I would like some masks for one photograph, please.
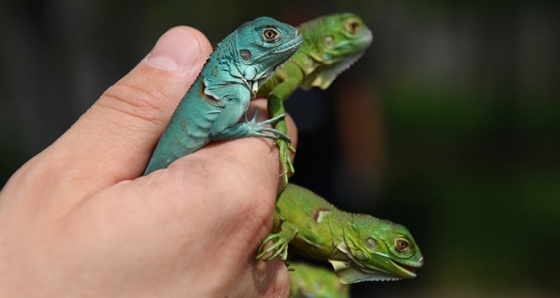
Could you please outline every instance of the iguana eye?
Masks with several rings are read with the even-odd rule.
[[[403,251],[407,249],[409,246],[409,242],[403,239],[397,239],[395,242],[395,246],[399,251]]]
[[[346,27],[347,27],[347,31],[351,33],[356,33],[360,28],[360,23],[354,21],[349,23],[348,23]]]
[[[278,32],[276,30],[272,29],[266,29],[263,33],[263,38],[264,36],[265,40],[270,42],[276,40],[274,39],[278,36]]]
[[[334,44],[334,40],[332,36],[326,36],[324,40],[324,45],[329,48],[332,48]]]

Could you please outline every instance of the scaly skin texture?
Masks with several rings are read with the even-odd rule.
[[[272,119],[285,113],[283,103],[298,87],[309,89],[315,86],[325,90],[335,79],[339,74],[352,65],[358,58],[362,56],[367,47],[372,43],[373,35],[361,18],[351,13],[344,13],[326,16],[301,24],[299,28],[303,36],[303,44],[295,55],[287,62],[278,68],[271,79],[267,81],[259,91],[258,96],[267,97],[269,115]],[[290,159],[290,152],[296,152],[285,139],[278,138],[276,143],[279,147],[280,159],[282,167],[282,188],[287,185],[289,177],[295,172]],[[285,134],[287,130],[285,119],[281,119],[274,124],[274,128]]]
[[[298,262],[299,263],[291,263],[290,268],[294,269],[290,273],[290,298],[349,298],[349,286],[341,283],[333,272],[324,268]]]
[[[393,280],[405,278],[412,278],[416,276],[415,270],[423,265],[423,257],[417,245],[408,230],[404,227],[386,220],[381,220],[365,214],[353,214],[339,210],[322,198],[308,190],[290,183],[280,195],[277,202],[273,229],[271,234],[263,242],[258,252],[258,259],[268,256],[265,260],[270,260],[280,255],[285,262],[288,257],[288,244],[299,254],[320,260],[327,260],[332,264],[336,274],[342,283],[347,284],[371,280]],[[264,246],[269,242],[274,243],[265,250]]]
[[[297,51],[302,41],[301,35],[297,29],[268,17],[261,17],[245,23],[219,43],[216,50],[211,54],[204,68],[178,106],[156,147],[144,174],[166,167],[175,160],[199,149],[212,141],[221,141],[254,136],[275,139],[279,138],[289,142],[289,138],[278,130],[266,127],[284,117],[283,115],[259,123],[255,122],[256,116],[249,122],[245,117],[245,122],[236,124],[246,112],[251,98],[262,84],[271,76],[276,67],[283,63]]]

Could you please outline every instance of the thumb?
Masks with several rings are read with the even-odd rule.
[[[205,62],[212,48],[206,37],[195,29],[183,26],[171,29],[160,37],[150,54],[129,73],[106,91],[92,107],[55,143],[43,153],[58,166],[63,167],[67,175],[74,172],[79,180],[103,179],[90,184],[100,188],[122,180],[134,178],[141,174],[153,149],[177,105],[197,76]]]

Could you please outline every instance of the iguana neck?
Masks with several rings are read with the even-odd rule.
[[[322,62],[313,58],[315,52],[316,53],[323,52],[318,48],[319,46],[317,40],[321,34],[323,28],[320,22],[315,20],[301,24],[298,28],[302,31],[303,41],[299,51],[292,57],[291,61],[299,67],[306,76],[308,76],[314,73],[318,67],[322,66],[324,64]]]
[[[350,260],[350,259],[340,248],[344,246],[348,246],[347,242],[351,240],[355,234],[355,229],[353,221],[351,214],[345,213],[339,213],[330,215],[332,214],[325,215],[323,219],[331,232],[332,248],[329,259],[332,258],[343,260]]]
[[[215,57],[211,57],[211,60],[214,64],[210,72],[218,73],[216,72],[227,72],[231,76],[228,80],[235,80],[236,83],[241,83],[246,86],[249,91],[252,87],[251,84],[243,75],[243,71],[240,67],[239,54],[238,55],[239,50],[237,46],[236,37],[238,37],[234,34],[220,42],[218,46],[218,50],[213,53]]]

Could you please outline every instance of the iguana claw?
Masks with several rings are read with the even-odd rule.
[[[282,224],[279,232],[274,234],[270,234],[262,243],[259,247],[257,251],[258,255],[257,255],[256,259],[262,259],[266,261],[272,260],[278,256],[281,256],[282,261],[286,262],[288,258],[288,245],[294,238],[298,232],[297,227],[287,222]],[[267,243],[272,241],[273,243],[270,247],[263,251],[264,247]],[[281,217],[275,217],[275,221],[283,222],[285,220]],[[269,253],[272,253],[272,255],[264,259],[262,258]]]
[[[273,118],[260,122],[255,122],[258,114],[258,108],[256,108],[253,116],[251,120],[248,120],[246,113],[244,116],[244,124],[250,125],[255,132],[250,135],[268,138],[272,139],[276,141],[276,140],[280,139],[288,143],[291,143],[291,139],[284,133],[279,130],[264,126],[268,125],[272,125],[281,120],[285,117],[285,114],[282,114]],[[263,132],[268,132],[272,134],[262,133]]]
[[[271,234],[265,239],[258,249],[259,254],[257,255],[256,259],[262,259],[266,255],[273,252],[271,256],[263,259],[266,261],[270,261],[272,260],[281,254],[282,261],[287,261],[288,251],[288,243],[278,234]],[[279,239],[275,242],[272,243],[274,244],[267,249],[263,251],[265,244],[271,241],[276,240],[274,239]]]

